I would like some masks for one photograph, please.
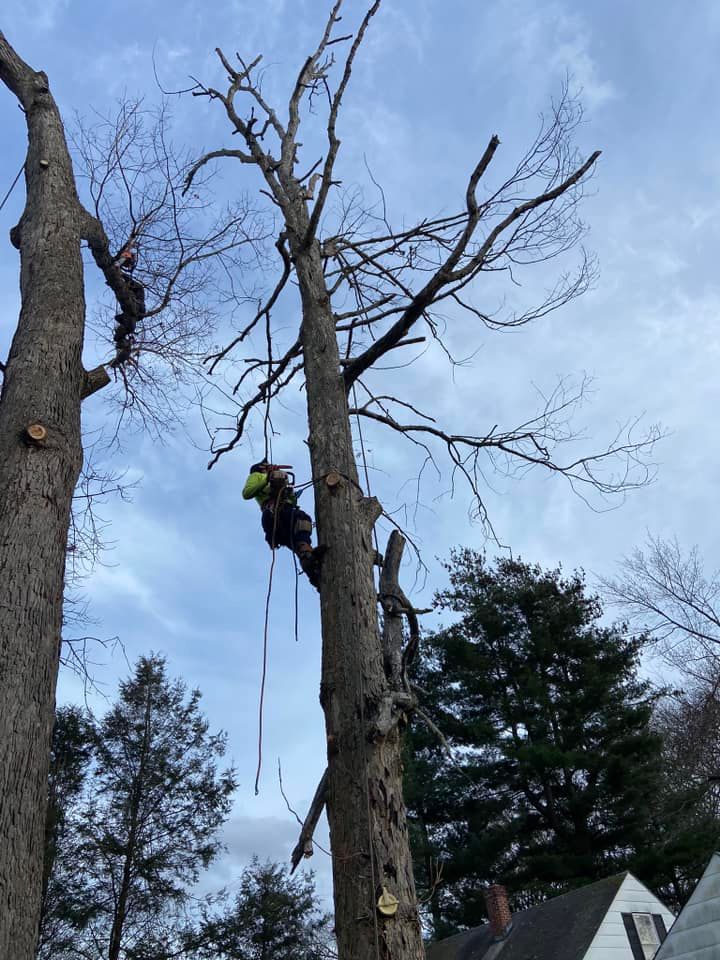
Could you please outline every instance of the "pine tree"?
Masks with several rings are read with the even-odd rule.
[[[214,960],[323,960],[334,955],[330,945],[329,918],[319,907],[312,874],[291,878],[285,867],[268,861],[263,864],[255,857],[242,874],[239,891],[232,908],[222,915],[206,920],[197,938],[203,945],[199,955]]]
[[[413,816],[416,868],[426,890],[432,879],[428,870],[432,857],[443,861],[443,884],[433,897],[433,920],[437,936],[455,927],[480,923],[484,915],[480,885],[494,879],[508,885],[518,908],[633,865],[637,853],[653,842],[652,806],[661,778],[661,738],[649,728],[656,695],[636,674],[643,637],[627,639],[620,628],[600,625],[602,611],[597,598],[587,594],[582,573],[565,578],[559,569],[547,572],[518,560],[499,559],[493,568],[478,554],[466,549],[452,555],[450,588],[437,595],[440,607],[459,615],[457,622],[427,639],[417,678],[424,707],[455,747],[456,763],[452,765],[426,731],[413,727],[413,750],[407,774],[408,802]]]
[[[83,792],[71,812],[72,832],[61,858],[55,857],[54,873],[63,891],[63,917],[74,931],[72,946],[46,937],[42,956],[50,958],[82,957],[100,960],[158,960],[167,956],[169,942],[176,942],[186,927],[184,912],[201,869],[207,867],[221,849],[218,832],[228,813],[235,782],[232,770],[218,771],[217,764],[225,749],[225,735],[211,735],[200,709],[200,692],[168,678],[163,657],[140,658],[130,679],[121,684],[117,702],[95,727],[91,761]]]
[[[46,819],[40,925],[37,956],[42,960],[67,955],[75,942],[77,928],[83,926],[87,919],[82,910],[83,897],[77,894],[82,888],[82,866],[77,857],[78,849],[77,815],[79,802],[86,784],[95,741],[95,729],[92,717],[73,705],[57,709],[52,738],[48,792],[48,810]]]

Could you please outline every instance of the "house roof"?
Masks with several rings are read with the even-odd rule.
[[[716,853],[712,858],[692,895],[680,913],[656,956],[656,960],[715,960],[720,954],[720,854]]]
[[[505,940],[493,942],[488,923],[442,941],[426,945],[427,960],[522,960],[576,960],[584,956],[628,873],[622,873],[582,887],[513,915],[513,925]]]

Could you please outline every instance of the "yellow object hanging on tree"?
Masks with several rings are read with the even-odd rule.
[[[395,915],[398,909],[399,901],[395,896],[388,892],[386,888],[383,885],[382,892],[377,903],[377,908],[382,915],[390,917]]]

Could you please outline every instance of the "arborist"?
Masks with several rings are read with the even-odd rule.
[[[131,276],[137,264],[137,240],[134,232],[130,237],[113,262],[113,266],[119,271],[135,302],[135,311],[133,315],[124,311],[115,315],[116,325],[113,338],[116,346],[116,356],[113,362],[113,367],[129,361],[134,342],[137,321],[145,315],[145,290],[143,284]]]
[[[128,240],[115,259],[113,265],[122,271],[132,274],[137,264],[137,253],[136,248],[137,242],[134,234],[131,234]]]
[[[252,465],[242,492],[243,499],[249,500],[254,498],[262,510],[261,521],[266,541],[272,550],[281,545],[289,548],[297,555],[302,569],[313,586],[319,590],[320,563],[326,548],[320,546],[313,549],[311,540],[312,518],[297,507],[297,498],[285,469],[290,469],[288,465],[272,465],[266,459]]]

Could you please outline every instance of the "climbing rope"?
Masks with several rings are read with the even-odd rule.
[[[25,162],[24,161],[21,167],[14,179],[10,187],[0,203],[0,212],[12,193],[23,171],[25,166]]]
[[[293,550],[293,558],[295,578],[294,599],[294,635],[295,643],[299,643],[299,629],[298,625],[299,621],[299,606],[298,602],[299,580],[299,574],[297,556]]]
[[[379,875],[373,840],[372,819],[372,811],[365,731],[366,727],[365,710],[365,686],[362,665],[359,667],[358,676],[359,707],[363,761],[363,770],[368,846],[371,876],[370,902],[369,907],[373,925],[376,958],[380,960],[380,936],[376,905],[376,894],[381,885]],[[267,671],[267,665],[269,614],[275,558],[275,551],[273,547],[273,555],[270,568],[265,608],[263,643],[263,663],[259,707],[258,738],[258,759],[255,782],[255,795],[259,795],[259,782],[262,765],[262,751],[264,696]],[[296,496],[330,475],[325,474],[298,485],[293,485]],[[369,474],[362,431],[358,422],[365,479],[369,491]],[[270,446],[269,403],[265,420],[265,436],[266,458]],[[275,505],[272,540],[274,545],[280,494],[279,490]],[[295,598],[295,625],[297,641],[297,589],[298,585],[297,562],[295,558],[296,585]],[[353,576],[355,596],[359,596],[357,572],[353,564]],[[345,477],[360,493],[365,494],[358,482],[349,477]],[[376,550],[378,549],[377,533],[373,531]],[[373,583],[376,578],[373,571]]]
[[[263,426],[264,444],[264,460],[272,462],[272,425],[270,417],[272,392],[271,387],[273,358],[272,351],[272,338],[270,320],[270,311],[266,310],[266,324],[265,328],[268,357],[268,369],[267,392]]]
[[[282,493],[282,489],[277,492],[273,517],[272,546],[272,557],[270,566],[265,608],[263,642],[263,657],[261,683],[258,713],[258,755],[254,790],[256,797],[259,793],[259,783],[262,765],[263,727],[264,699],[267,671],[269,614],[274,569],[276,556],[275,551],[275,538],[277,523],[279,499]]]
[[[275,541],[278,517],[278,509],[283,492],[282,487],[277,493],[273,512],[272,549],[272,554],[265,605],[263,640],[263,656],[261,682],[258,715],[258,740],[257,765],[254,789],[256,797],[259,793],[259,783],[262,767],[264,700],[267,673],[269,616],[275,560]],[[295,570],[295,641],[298,642],[298,586],[299,576],[297,566],[297,559],[293,551]],[[293,483],[293,488],[296,494],[306,488],[313,485],[316,481],[312,480],[297,487]],[[266,451],[271,443],[266,432]]]

